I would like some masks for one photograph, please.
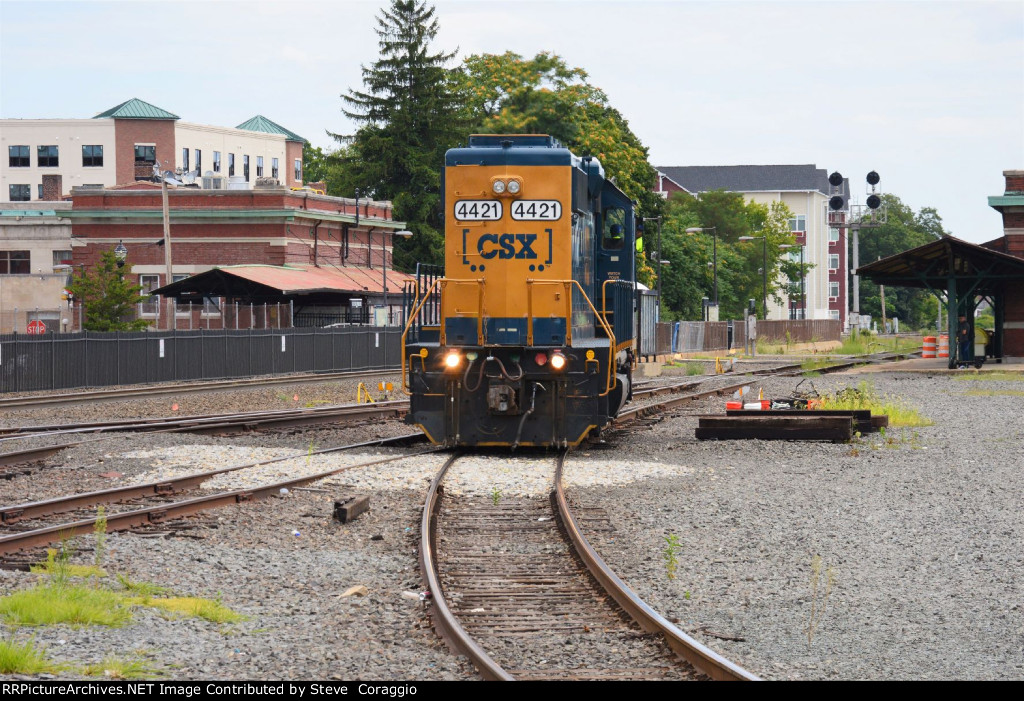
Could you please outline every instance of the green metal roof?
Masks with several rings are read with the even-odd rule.
[[[259,132],[284,135],[288,141],[295,141],[303,143],[308,141],[302,137],[261,115],[257,115],[237,126],[238,129]]]
[[[133,98],[95,116],[94,119],[109,118],[169,120],[178,120],[180,117],[139,99]]]

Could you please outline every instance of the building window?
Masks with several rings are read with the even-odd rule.
[[[828,266],[830,270],[838,270],[840,262],[839,259],[840,258],[838,254],[830,254],[828,258]]]
[[[839,282],[829,282],[829,297],[835,298],[839,298]]]
[[[180,305],[175,300],[174,307],[176,317],[188,318],[191,315],[192,305]],[[189,274],[179,274],[172,274],[172,282],[176,282],[188,278]]]
[[[250,181],[250,157],[247,155],[243,155],[243,175],[246,182]]]
[[[13,202],[24,201],[30,201],[30,185],[26,184],[11,184],[9,187],[9,200]],[[41,196],[41,184],[40,187],[40,198]]]
[[[234,176],[235,172],[235,155],[232,153],[228,153],[228,176]]]
[[[829,310],[830,318],[834,320],[840,320],[840,311],[838,310]]]
[[[159,296],[150,294],[156,288],[160,287],[159,280],[159,275],[153,274],[148,275],[144,274],[139,276],[139,283],[142,288],[140,294],[147,295],[139,305],[139,311],[140,315],[157,316],[159,309]]]
[[[264,173],[264,160],[262,156],[258,156],[257,159],[256,173],[257,177],[263,177]]]
[[[37,199],[42,201],[43,197],[43,185],[38,183],[37,188]]]
[[[275,178],[275,179],[279,177],[279,158],[272,158],[272,173],[271,177]]]
[[[136,165],[152,165],[156,163],[155,149],[155,145],[143,145],[137,144],[134,146],[135,162]]]
[[[58,152],[58,146],[55,145],[37,146],[37,165],[40,167],[58,167],[59,163]]]
[[[71,263],[72,255],[72,250],[52,250],[53,262],[53,266],[64,265],[68,265]]]
[[[9,167],[30,167],[29,145],[17,145],[15,146],[9,146]]]
[[[839,240],[840,233],[838,228],[834,227],[829,227],[829,242],[835,242]]]
[[[195,156],[195,168],[197,175],[202,176],[201,151],[202,150],[196,149],[194,150]]]
[[[221,153],[218,151],[213,151],[213,172],[218,173],[221,171]]]
[[[189,165],[189,148],[182,148],[182,170],[186,173],[190,170]]]
[[[295,181],[300,182],[302,181],[302,163],[301,159],[295,159],[294,164],[294,175]]]
[[[806,264],[806,258],[801,256],[801,251],[804,247],[798,248],[791,248],[787,250],[788,259],[792,262],[799,263],[804,260]]]
[[[789,223],[790,231],[795,232],[806,232],[806,215],[797,215],[796,217],[789,219]]]
[[[204,296],[203,301],[203,307],[201,313],[202,316],[207,317],[219,317],[221,313],[220,303],[221,297],[210,297]]]
[[[83,167],[103,167],[103,145],[82,145],[82,163]]]
[[[30,255],[29,251],[0,251],[0,275],[30,274]]]

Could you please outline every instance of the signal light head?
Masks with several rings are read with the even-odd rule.
[[[843,182],[843,176],[838,172],[833,172],[828,179],[829,183],[834,187],[840,186]]]
[[[544,366],[548,361],[548,357],[544,352],[539,352],[534,356],[535,363],[539,366]]]
[[[494,180],[492,184],[492,189],[495,194],[503,194],[506,190],[506,183],[501,180]]]
[[[872,171],[867,174],[866,179],[867,183],[873,186],[878,184],[880,181],[880,176],[876,171]]]
[[[840,195],[835,195],[829,199],[829,205],[832,210],[839,210],[843,208],[843,199]]]
[[[449,369],[453,369],[458,367],[461,361],[461,359],[457,351],[451,350],[446,354],[444,362],[445,366]]]
[[[559,351],[555,351],[552,355],[550,359],[551,367],[555,370],[560,370],[564,368],[567,362],[566,357]]]
[[[869,195],[866,201],[867,205],[870,209],[874,210],[879,208],[881,204],[881,198],[877,195],[873,194]]]

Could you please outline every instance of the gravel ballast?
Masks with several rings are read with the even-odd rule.
[[[935,421],[935,426],[865,435],[849,445],[760,441],[696,442],[694,412],[722,413],[725,396],[694,402],[675,415],[624,432],[608,431],[606,445],[580,446],[567,460],[566,480],[573,503],[606,512],[615,530],[590,533],[591,540],[613,568],[648,602],[691,634],[754,673],[769,679],[1021,678],[1024,671],[1024,619],[1021,611],[1024,517],[1018,508],[1024,481],[1019,447],[1024,431],[1018,416],[1024,382],[965,382],[942,376],[883,373],[866,378],[881,393],[900,396]],[[144,533],[109,535],[108,571],[171,588],[176,594],[212,597],[249,618],[235,625],[165,617],[143,608],[123,629],[54,627],[14,630],[14,640],[35,640],[53,659],[78,665],[139,650],[170,678],[277,679],[476,679],[467,662],[450,654],[430,628],[420,591],[416,544],[422,496],[443,457],[430,454],[387,467],[355,469],[307,490],[192,517],[193,527],[166,538]],[[0,481],[0,502],[7,504],[134,482],[174,471],[190,472],[411,431],[398,420],[357,425],[220,438],[177,434],[121,436],[72,448],[31,476]],[[454,495],[542,496],[550,488],[546,460],[533,475],[512,457],[492,453],[474,457],[448,486]],[[836,577],[812,640],[806,632],[812,603],[811,561],[817,555]],[[334,499],[357,493],[371,496],[371,510],[345,526],[330,518]],[[309,466],[324,468],[398,453],[397,449],[309,457]],[[750,379],[751,387],[777,397],[790,393],[801,378]],[[248,391],[216,394],[219,410],[250,409],[259,398]],[[31,585],[39,576],[0,569],[0,594]],[[858,384],[862,376],[831,375],[812,379],[821,392]],[[678,537],[676,578],[665,576],[666,536]],[[106,404],[96,413],[145,416],[144,409]],[[82,537],[76,562],[92,562],[91,537]],[[258,473],[240,474],[223,487],[250,485]],[[365,585],[367,596],[340,597],[347,588]],[[38,421],[54,421],[61,410],[39,410]],[[307,459],[299,456],[285,471],[305,471]],[[276,467],[260,478],[275,481],[282,476]]]
[[[614,569],[657,609],[714,648],[758,674],[774,679],[877,679],[1020,678],[1024,672],[1024,619],[1021,612],[1024,521],[1018,502],[1024,486],[1020,445],[1024,428],[1015,417],[1021,401],[1018,395],[970,396],[969,389],[1020,392],[1022,382],[963,382],[944,377],[881,374],[868,378],[879,392],[902,397],[936,422],[934,426],[866,435],[850,445],[761,441],[694,441],[695,417],[667,419],[642,434],[619,437],[606,465],[611,474],[635,472],[635,464],[656,462],[677,465],[678,476],[658,476],[615,488],[574,487],[570,492],[581,505],[606,508],[617,531],[611,535],[591,534],[595,544]],[[810,642],[807,632],[812,607],[811,562],[820,555],[823,569],[816,608],[824,598],[825,568],[831,567],[836,580]],[[669,580],[665,567],[666,536],[678,538],[676,577]],[[861,377],[828,376],[812,380],[825,392],[859,382]],[[766,394],[777,396],[791,391],[798,379],[765,380]],[[709,413],[722,411],[723,397],[704,402]],[[742,642],[725,641],[706,633],[743,638]],[[573,483],[574,459],[567,466],[567,479]]]

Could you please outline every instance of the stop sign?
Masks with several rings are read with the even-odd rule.
[[[34,320],[28,324],[27,329],[27,334],[44,334],[46,330],[45,324],[39,320]]]

